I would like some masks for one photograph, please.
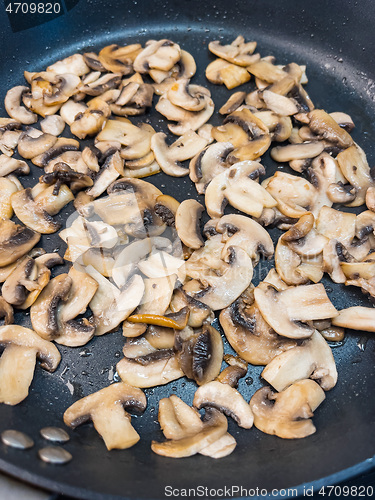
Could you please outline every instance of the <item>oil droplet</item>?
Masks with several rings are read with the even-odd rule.
[[[252,377],[248,377],[245,379],[245,383],[248,385],[252,385],[253,383],[254,382]]]

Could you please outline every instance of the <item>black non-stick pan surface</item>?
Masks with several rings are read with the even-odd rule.
[[[73,454],[73,460],[65,466],[46,465],[37,458],[37,449],[45,444],[39,434],[40,427],[61,424],[63,411],[76,400],[109,384],[116,364],[121,356],[123,337],[120,331],[91,341],[85,348],[72,349],[59,346],[62,356],[60,367],[53,375],[37,368],[29,397],[16,407],[2,405],[0,409],[0,431],[11,428],[25,431],[35,439],[37,445],[29,451],[17,451],[0,444],[0,469],[23,480],[54,491],[85,499],[164,498],[165,488],[228,487],[258,488],[267,490],[296,487],[303,494],[303,485],[319,486],[333,484],[371,469],[375,450],[374,415],[375,388],[374,334],[349,331],[344,344],[333,349],[340,380],[313,417],[318,432],[304,440],[284,440],[261,433],[257,429],[243,430],[230,421],[229,430],[239,442],[235,452],[224,459],[216,460],[201,456],[177,460],[159,457],[150,451],[150,440],[163,438],[157,420],[158,400],[175,392],[190,404],[196,387],[193,382],[182,379],[165,386],[147,390],[148,408],[143,416],[132,418],[142,440],[130,450],[108,452],[90,423],[70,432],[71,440],[65,447]],[[198,68],[194,81],[210,88],[218,110],[231,93],[226,88],[209,85],[204,76],[204,68],[213,58],[207,50],[208,41],[218,39],[229,43],[240,33],[250,40],[256,39],[262,55],[275,54],[279,63],[295,62],[307,65],[309,81],[307,89],[317,107],[350,113],[356,125],[353,136],[367,153],[370,165],[375,165],[375,89],[374,38],[375,4],[370,0],[358,2],[340,1],[211,0],[129,1],[81,0],[76,6],[50,22],[17,32],[17,19],[13,18],[13,31],[5,12],[1,12],[1,64],[0,95],[4,96],[8,88],[23,83],[23,70],[40,71],[54,61],[78,51],[97,49],[109,43],[124,44],[151,39],[171,38],[194,55]],[[354,305],[372,305],[357,288],[338,286],[325,278],[324,283],[330,298],[338,309]],[[159,174],[148,179],[179,200],[198,196],[189,178],[178,179]],[[260,377],[261,367],[250,367],[248,376],[240,381],[239,389],[247,401],[262,384]],[[157,130],[166,130],[165,120],[153,110],[139,120],[149,120]],[[43,246],[48,250],[65,249],[58,235],[43,237]],[[254,284],[265,276],[272,263],[261,262],[255,272]],[[268,156],[264,158],[268,176],[273,173],[275,166]],[[40,174],[40,170],[33,168],[33,179],[24,179],[24,186],[31,185]],[[15,317],[19,324],[29,325],[29,317],[21,314]],[[63,221],[72,210],[68,208],[57,217]],[[211,123],[221,123],[216,111]],[[276,239],[280,233],[272,231]]]

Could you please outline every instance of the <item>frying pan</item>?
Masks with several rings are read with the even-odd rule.
[[[36,447],[23,452],[0,446],[0,469],[23,480],[57,492],[79,498],[112,500],[123,498],[164,499],[164,488],[223,487],[263,488],[268,490],[295,487],[300,495],[304,485],[318,487],[339,482],[372,469],[375,446],[374,417],[375,386],[374,341],[370,334],[352,331],[347,334],[344,345],[333,349],[339,372],[339,381],[314,416],[317,433],[303,440],[284,440],[264,434],[255,429],[246,432],[230,421],[229,430],[239,442],[235,453],[218,461],[201,456],[178,460],[159,457],[150,451],[150,439],[163,439],[157,421],[158,400],[175,392],[190,404],[195,390],[194,382],[183,379],[162,387],[147,390],[148,408],[144,415],[132,421],[143,439],[130,450],[108,452],[90,423],[71,433],[72,439],[65,447],[73,454],[73,461],[61,467],[47,465],[37,459],[37,449],[45,444],[39,434],[39,429],[48,425],[62,425],[62,412],[77,399],[108,385],[121,352],[123,338],[120,331],[93,340],[83,348],[70,349],[58,346],[63,356],[59,369],[53,375],[37,368],[29,397],[16,407],[2,405],[0,409],[0,431],[11,428],[25,431],[35,439]],[[280,63],[295,62],[307,65],[309,81],[307,89],[316,107],[350,113],[356,125],[353,136],[366,152],[371,166],[375,160],[375,55],[375,40],[373,33],[375,6],[371,0],[356,2],[336,0],[329,1],[221,0],[206,2],[195,0],[144,0],[116,2],[109,0],[82,0],[75,5],[70,1],[64,15],[41,25],[18,31],[13,19],[13,32],[4,13],[1,19],[2,40],[0,93],[3,97],[7,89],[22,82],[23,70],[40,71],[53,61],[78,51],[96,49],[110,43],[124,44],[151,39],[171,38],[194,55],[199,69],[193,81],[208,86],[213,94],[217,110],[231,94],[225,88],[209,85],[204,76],[204,69],[212,58],[207,49],[208,42],[219,38],[228,43],[239,34],[258,41],[258,47],[262,55],[274,54]],[[358,289],[334,285],[328,278],[323,281],[335,306],[339,309],[354,305],[371,305]],[[159,174],[149,179],[165,192],[181,200],[187,197],[199,198],[189,179],[176,179]],[[261,367],[250,367],[248,376],[240,381],[239,389],[247,400],[263,384],[260,378]],[[65,249],[58,235],[43,237],[42,245],[49,251]],[[139,120],[149,120],[157,130],[166,131],[166,123],[154,111]],[[254,283],[264,278],[272,263],[261,262],[256,271]],[[32,177],[23,179],[24,186],[30,186],[41,173],[33,167]],[[29,316],[16,314],[16,322],[29,326]],[[276,165],[266,156],[267,175],[272,175]],[[57,217],[64,221],[72,210],[68,207]],[[221,123],[216,112],[211,123]],[[275,229],[271,234],[275,239],[280,233]]]

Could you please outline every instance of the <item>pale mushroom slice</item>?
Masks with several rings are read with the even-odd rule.
[[[88,136],[92,136],[101,131],[111,113],[111,108],[104,100],[99,97],[96,97],[87,103],[87,107],[84,112],[78,113],[75,117],[73,122],[70,126],[71,132],[80,139],[84,139]]]
[[[217,176],[211,181],[206,190],[205,197],[206,210],[211,218],[220,218],[223,214],[226,203],[230,204],[235,208],[249,215],[256,217],[260,217],[264,208],[271,208],[277,206],[277,201],[269,194],[265,188],[250,178],[262,168],[258,162],[250,161],[244,161],[235,164]]]
[[[314,320],[329,319],[338,315],[338,312],[332,304],[327,295],[323,284],[303,285],[292,287],[282,291],[278,291],[270,285],[266,283],[261,283],[254,291],[254,296],[255,302],[265,320],[278,334],[289,338],[302,339],[310,337],[315,330],[307,322]]]
[[[201,235],[199,224],[202,213],[204,211],[204,207],[200,203],[193,199],[187,199],[180,204],[176,212],[175,219],[175,225],[178,236],[186,246],[193,249],[197,249],[204,245],[204,242]]]
[[[13,209],[11,203],[11,195],[19,190],[18,185],[13,181],[11,177],[0,177],[0,219],[10,219],[13,215]]]
[[[178,440],[198,433],[203,429],[204,425],[197,410],[184,403],[180,398],[173,394],[168,398],[162,398],[159,402],[158,420],[164,436],[168,439]]]
[[[77,151],[80,145],[77,140],[63,137],[59,137],[53,146],[43,154],[36,156],[32,158],[32,163],[39,167],[47,167],[48,163],[64,153],[70,151]]]
[[[17,121],[26,125],[32,124],[36,122],[38,118],[37,114],[34,113],[25,107],[21,104],[22,98],[25,93],[29,92],[29,88],[25,86],[16,86],[9,90],[6,95],[4,103],[6,111],[10,117]]]
[[[339,211],[329,207],[323,206],[320,211],[316,220],[316,231],[330,240],[337,240],[345,246],[349,246],[352,242],[356,234],[356,215],[352,213]]]
[[[304,340],[302,344],[286,351],[275,357],[266,367],[262,373],[262,377],[279,392],[282,391],[297,381],[309,378],[316,380],[325,391],[332,389],[336,385],[337,379],[337,371],[335,361],[333,357],[331,349],[321,334],[316,329],[309,339]]]
[[[14,321],[14,313],[13,308],[1,295],[0,297],[0,318],[5,320],[4,321],[4,325],[9,325],[13,323]]]
[[[64,423],[69,427],[74,429],[78,426],[90,420],[92,421],[96,430],[102,437],[108,450],[115,449],[126,449],[136,444],[140,438],[137,432],[131,424],[131,415],[125,410],[130,409],[143,413],[146,409],[147,403],[144,393],[139,389],[122,382],[110,385],[77,401],[64,412]]]
[[[216,224],[216,228],[217,232],[223,235],[222,239],[225,244],[221,255],[224,261],[228,254],[228,249],[233,246],[239,247],[246,251],[249,256],[252,259],[254,267],[258,262],[261,255],[267,259],[271,258],[274,252],[273,242],[269,234],[260,224],[248,217],[232,214],[221,217]]]
[[[4,154],[0,156],[0,177],[4,177],[10,174],[26,175],[30,173],[30,167],[25,161],[16,159],[8,156]]]
[[[290,116],[282,116],[274,112],[267,110],[263,110],[252,113],[257,117],[266,125],[271,135],[272,139],[278,142],[283,142],[288,139],[292,137],[293,127],[292,122]]]
[[[55,136],[47,133],[43,133],[35,137],[30,136],[27,132],[23,132],[20,137],[18,143],[18,152],[20,156],[26,159],[31,159],[39,155],[41,155],[53,147],[57,140]]]
[[[315,433],[316,429],[311,419],[315,410],[325,400],[325,394],[321,387],[312,380],[307,379],[296,382],[279,393],[275,393],[268,387],[264,387],[256,392],[250,401],[250,405],[254,415],[254,426],[263,432],[267,434],[275,435],[281,438],[290,439],[303,438]]]
[[[207,141],[199,136],[192,130],[187,130],[182,136],[169,146],[166,141],[167,135],[161,132],[154,134],[151,140],[151,148],[155,156],[155,158],[163,172],[174,177],[181,177],[189,174],[189,168],[182,166],[180,162],[191,159],[196,155],[207,145]]]
[[[155,107],[156,110],[169,120],[176,123],[169,123],[168,128],[173,134],[181,136],[190,130],[196,131],[207,122],[214,112],[214,103],[211,98],[211,97],[205,94],[202,98],[204,102],[204,108],[200,111],[189,111],[173,104],[171,102],[166,95],[162,95]]]
[[[190,162],[189,166],[190,174],[189,173],[190,178],[194,183],[199,194],[204,194],[208,185],[212,179],[226,170],[230,165],[227,158],[234,148],[231,142],[219,142],[210,145],[195,155]]]
[[[168,440],[162,443],[152,441],[151,448],[154,453],[164,456],[175,458],[181,458],[191,456],[201,452],[203,450],[208,448],[212,445],[217,443],[221,438],[227,434],[228,423],[226,417],[220,412],[213,408],[207,409],[204,419],[204,426],[202,430],[196,434],[176,440]]]
[[[295,347],[297,345],[296,341],[284,337],[277,334],[264,320],[259,310],[255,304],[248,305],[240,298],[227,308],[222,310],[219,317],[220,323],[224,331],[225,336],[232,347],[242,359],[254,365],[264,365],[270,362],[274,357],[288,349]]]
[[[62,133],[65,127],[65,123],[62,117],[58,115],[51,115],[43,119],[40,124],[42,129],[43,133],[52,135],[57,137],[58,136]]]
[[[138,54],[134,61],[133,67],[135,71],[142,74],[154,69],[158,70],[167,71],[171,70],[174,65],[181,59],[181,50],[178,44],[166,39],[163,39],[158,41],[152,40],[146,43],[146,47]]]
[[[56,74],[64,74],[68,73],[73,74],[80,77],[88,73],[89,73],[90,69],[86,63],[83,55],[77,53],[58,61],[47,67],[47,70]]]
[[[0,326],[0,345],[5,348],[0,359],[0,402],[10,405],[16,405],[25,399],[28,395],[30,386],[33,379],[37,358],[41,361],[41,367],[51,372],[55,371],[59,364],[61,357],[57,348],[50,342],[42,339],[32,330],[16,325]]]
[[[201,285],[199,289],[195,292],[186,292],[208,306],[215,311],[229,306],[250,284],[253,274],[253,267],[251,259],[248,255],[242,248],[233,246],[228,248],[228,253],[227,262],[223,261],[213,271],[208,267],[201,275],[197,275],[195,279],[200,281]]]
[[[135,275],[130,278],[122,290],[120,290],[91,266],[86,266],[85,271],[99,284],[98,288],[89,305],[94,315],[95,327],[95,335],[100,336],[113,330],[132,313],[142,300],[144,289],[144,284],[141,276]]]
[[[274,147],[271,151],[271,158],[277,162],[290,162],[300,160],[304,160],[314,158],[321,154],[324,149],[324,143],[321,141],[310,141],[308,142],[303,142],[299,144],[291,144],[284,146],[278,146]]]
[[[209,325],[204,325],[200,330],[194,331],[189,327],[175,334],[175,348],[178,354],[179,363],[185,375],[189,378],[195,380],[198,385],[202,385],[215,379],[218,375],[220,371],[224,352],[223,342],[220,334],[216,329]]]
[[[359,330],[369,332],[375,332],[375,309],[368,307],[358,306],[354,306],[346,309],[340,310],[338,316],[332,319],[332,324],[339,327],[349,328],[355,330]]]
[[[4,267],[14,263],[20,258],[30,251],[38,242],[41,236],[40,233],[34,231],[29,228],[17,224],[12,221],[4,219],[6,220],[0,220],[0,259],[1,267]]]
[[[145,388],[163,385],[180,378],[184,376],[184,372],[181,370],[177,356],[172,350],[162,350],[152,353],[148,356],[139,357],[134,359],[123,358],[116,366],[117,372],[120,376],[121,380],[135,387]]]
[[[210,92],[204,87],[196,85],[190,83],[189,79],[179,79],[169,87],[166,93],[166,96],[173,105],[178,106],[186,110],[195,112],[203,110],[207,104],[204,99],[204,95],[210,96]]]
[[[224,105],[220,108],[219,113],[223,115],[226,115],[231,113],[235,111],[238,107],[242,105],[244,101],[246,96],[246,92],[242,92],[240,91],[232,94]]]
[[[209,407],[215,408],[222,412],[226,415],[234,419],[239,426],[248,429],[252,428],[253,422],[253,415],[249,405],[238,391],[229,385],[217,381],[213,381],[199,387],[195,393],[193,402],[193,406],[198,409]]]
[[[365,152],[356,144],[354,144],[349,147],[337,155],[337,161],[340,169],[343,175],[351,185],[355,187],[356,191],[356,196],[353,202],[347,204],[347,206],[354,207],[364,204],[367,190],[374,182],[371,175]]]
[[[123,175],[124,171],[124,160],[120,157],[120,153],[117,151],[111,155],[107,157],[103,165],[95,177],[93,186],[86,191],[87,195],[93,198],[97,198],[106,191],[106,190],[119,176]]]

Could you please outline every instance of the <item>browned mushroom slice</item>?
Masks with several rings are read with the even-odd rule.
[[[178,458],[191,456],[202,452],[202,451],[215,443],[226,434],[228,425],[226,417],[218,411],[214,409],[207,409],[204,421],[204,426],[202,430],[196,434],[176,440],[170,440],[160,443],[153,441],[151,445],[151,448],[153,452],[163,456]]]
[[[342,128],[336,122],[330,115],[323,110],[319,109],[315,109],[309,113],[309,126],[312,131],[324,139],[335,144],[344,149],[348,148],[353,145],[353,140],[349,134]]]
[[[163,171],[169,175],[177,177],[188,175],[189,171],[186,167],[182,166],[180,162],[193,158],[197,154],[207,145],[207,141],[199,136],[192,130],[188,130],[169,147],[166,142],[167,135],[161,132],[154,134],[151,140],[151,148],[159,165]]]
[[[163,39],[158,41],[152,40],[146,43],[146,47],[139,53],[134,61],[134,71],[141,73],[146,73],[153,69],[168,71],[180,60],[181,54],[181,50],[178,44],[166,39]]]
[[[176,288],[170,303],[170,307],[173,312],[176,312],[188,306],[189,310],[188,326],[194,328],[198,328],[202,326],[205,322],[209,323],[213,321],[214,316],[212,310],[205,304],[196,299],[193,298],[186,294],[182,288]]]
[[[362,205],[365,201],[366,191],[373,184],[373,180],[371,177],[370,171],[365,152],[356,144],[355,143],[337,155],[337,160],[341,171],[343,175],[348,181],[350,184],[356,188],[356,199],[347,205],[353,207]]]
[[[295,341],[286,338],[278,335],[264,320],[258,308],[254,304],[247,306],[240,298],[229,307],[223,310],[220,314],[220,323],[224,331],[226,337],[232,347],[241,357],[241,358],[254,365],[263,365],[269,363],[276,356],[282,352],[297,345]]]
[[[26,132],[22,133],[18,142],[18,152],[23,158],[27,159],[31,159],[48,151],[56,143],[57,139],[56,137],[50,134],[42,134],[37,137],[32,137]]]
[[[253,423],[253,415],[249,405],[238,391],[229,385],[216,381],[212,381],[198,388],[194,396],[193,405],[198,409],[209,407],[212,407],[218,409],[226,415],[234,419],[239,426],[248,429],[252,427]]]
[[[103,67],[108,71],[115,73],[120,73],[126,75],[133,73],[133,63],[138,54],[141,52],[142,48],[140,44],[134,44],[121,47],[115,44],[113,44],[103,48],[99,53],[98,58]]]
[[[228,155],[234,148],[231,142],[218,142],[207,147],[195,155],[190,162],[189,166],[190,172],[190,179],[195,183],[198,194],[204,194],[208,185],[213,178],[221,173],[230,166],[229,162],[227,160]]]
[[[259,54],[254,54],[257,44],[255,41],[245,43],[243,36],[238,36],[232,43],[227,45],[223,45],[218,41],[214,41],[210,42],[208,47],[211,52],[217,56],[231,63],[235,64],[239,66],[248,66],[256,61],[260,58]]]
[[[105,73],[98,78],[91,82],[80,86],[80,91],[87,95],[96,96],[100,96],[109,90],[113,89],[118,87],[121,81],[121,73]]]
[[[207,79],[212,83],[217,84],[224,84],[228,89],[232,89],[249,81],[251,77],[247,70],[244,68],[219,58],[212,62],[207,66],[205,74]]]
[[[143,83],[139,84],[131,81],[129,84],[123,87],[119,96],[115,102],[110,105],[112,112],[120,116],[134,116],[142,114],[146,111],[146,108],[151,107],[154,91],[152,85]]]
[[[21,104],[22,96],[31,89],[25,86],[16,86],[8,91],[6,95],[4,103],[6,111],[10,117],[17,121],[26,125],[34,124],[38,119],[37,115],[26,108]]]
[[[12,324],[14,320],[14,315],[13,308],[1,295],[0,297],[0,318],[4,318],[4,325],[8,325]]]
[[[254,425],[263,432],[286,439],[303,438],[315,433],[316,429],[311,419],[316,408],[322,403],[325,398],[324,392],[318,384],[312,380],[306,379],[295,383],[286,389],[279,393],[273,392],[269,387],[265,387],[257,391],[251,399],[250,403],[254,416]]]
[[[267,191],[277,202],[277,209],[283,214],[288,217],[295,218],[299,218],[313,207],[318,195],[318,192],[312,184],[303,178],[288,174],[284,172],[278,171],[263,183]]]
[[[271,150],[271,156],[275,161],[280,162],[287,162],[297,160],[302,160],[308,158],[314,158],[322,153],[324,149],[324,143],[321,141],[311,141],[309,142],[304,142],[300,144],[292,144],[285,146],[277,146]]]
[[[184,372],[181,370],[177,356],[170,350],[161,350],[153,353],[147,358],[143,358],[130,359],[124,358],[117,364],[116,368],[121,380],[135,387],[145,388],[163,385],[180,378],[184,376]]]
[[[102,437],[108,450],[115,449],[125,449],[129,448],[138,442],[140,438],[138,434],[131,424],[131,416],[125,409],[132,409],[142,413],[146,409],[147,403],[144,393],[139,389],[130,386],[124,383],[116,383],[105,388],[77,401],[64,412],[64,423],[73,429],[89,420],[92,421],[96,430]]]
[[[262,377],[278,391],[282,391],[298,380],[309,378],[316,379],[324,390],[329,390],[334,387],[337,381],[337,371],[335,362],[330,347],[319,332],[315,330],[312,336],[308,339],[304,340],[302,344],[286,351],[275,357],[266,367],[262,373]]]
[[[220,174],[215,176],[206,189],[205,198],[206,210],[211,218],[218,218],[222,216],[227,201],[235,208],[249,215],[256,217],[260,217],[264,208],[271,208],[276,206],[277,202],[265,188],[251,178],[263,167],[257,162],[246,161],[237,163]]]
[[[157,197],[155,206],[154,208],[156,213],[167,226],[175,227],[175,216],[180,203],[176,199],[171,196],[167,195],[161,195]]]
[[[292,287],[282,291],[278,291],[270,285],[262,282],[254,291],[255,302],[266,322],[279,334],[291,338],[310,338],[314,331],[306,322],[322,319],[332,318],[337,316],[338,312],[332,304],[329,299],[322,284],[307,285],[303,285],[296,287]]]
[[[174,105],[167,97],[166,95],[162,95],[155,107],[155,109],[169,120],[176,123],[169,123],[168,128],[174,135],[182,135],[191,130],[196,131],[209,120],[214,111],[214,104],[210,96],[204,94],[202,98],[204,102],[204,108],[200,111],[189,111],[179,106]]]
[[[42,339],[32,330],[20,326],[12,325],[0,327],[0,343],[5,349],[0,359],[0,401],[5,404],[16,405],[26,398],[29,392],[29,388],[33,379],[37,358],[41,360],[41,367],[51,372],[55,371],[61,359],[60,353],[52,343]]]
[[[282,142],[290,138],[292,133],[292,122],[289,116],[281,116],[274,112],[265,110],[266,111],[258,111],[253,114],[262,121],[269,130],[270,134],[271,132],[272,139],[278,142]]]
[[[110,106],[103,100],[99,97],[97,97],[88,102],[88,108],[82,113],[78,113],[75,117],[73,122],[71,125],[71,132],[79,138],[84,139],[87,135],[91,136],[96,134],[101,131],[108,117],[110,116],[111,112]]]
[[[209,325],[204,325],[201,330],[194,332],[189,326],[177,334],[175,344],[177,350],[181,368],[186,376],[196,381],[198,385],[202,385],[216,378],[220,371],[223,358],[223,343],[220,334],[216,329]]]
[[[265,59],[261,59],[250,64],[247,68],[249,72],[258,78],[268,83],[273,83],[277,82],[281,80],[286,76],[287,76],[286,72],[279,68],[275,65]]]
[[[365,200],[367,208],[373,212],[375,212],[375,187],[371,186],[368,189],[367,188]]]
[[[7,266],[14,263],[28,252],[37,244],[40,239],[41,235],[26,227],[20,226],[9,220],[0,220],[0,263],[1,267]]]
[[[274,251],[273,243],[267,231],[251,218],[240,215],[231,214],[224,216],[217,222],[216,227],[217,232],[223,235],[222,239],[225,243],[222,253],[222,257],[224,261],[227,256],[229,247],[236,246],[241,248],[246,251],[252,260],[254,265],[257,264],[261,255],[265,258],[269,258],[273,255]]]
[[[336,326],[369,332],[375,332],[375,311],[373,308],[360,306],[354,306],[346,309],[340,310],[338,316],[332,319],[332,324]]]
[[[219,113],[223,115],[225,115],[229,114],[233,112],[243,103],[246,96],[246,92],[244,92],[238,91],[240,92],[236,92],[230,96],[226,103],[220,108]]]
[[[248,363],[241,358],[230,354],[224,355],[224,360],[229,366],[225,367],[216,378],[215,380],[228,385],[235,388],[238,386],[238,381],[242,378],[246,376],[248,367]]]
[[[175,226],[179,237],[186,246],[193,249],[197,249],[204,245],[204,244],[199,227],[199,223],[204,207],[195,200],[191,199],[183,201],[179,206],[176,212],[175,221]]]
[[[73,139],[62,137],[58,138],[53,147],[52,147],[44,153],[33,158],[32,159],[32,163],[40,167],[46,167],[50,161],[54,159],[59,156],[65,152],[70,151],[77,151],[79,148],[79,142]]]

